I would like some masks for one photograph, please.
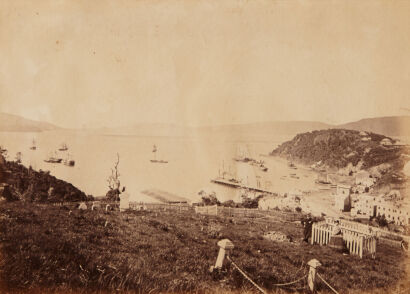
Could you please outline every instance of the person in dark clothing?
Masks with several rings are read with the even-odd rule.
[[[308,242],[308,240],[311,236],[312,227],[313,221],[310,217],[306,219],[301,221],[301,222],[304,227],[304,236],[303,241]]]

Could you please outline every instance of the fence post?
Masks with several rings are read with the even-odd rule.
[[[314,293],[315,289],[315,283],[316,273],[316,269],[322,264],[316,259],[311,259],[307,264],[310,268],[309,267],[308,280],[308,285],[311,292]]]
[[[233,249],[234,248],[234,244],[228,239],[224,239],[222,240],[221,240],[216,244],[220,247],[215,266],[211,266],[210,270],[211,272],[215,269],[220,269],[222,268],[225,256],[225,254],[229,254],[229,250]]]
[[[316,225],[314,222],[312,225],[312,235],[310,240],[310,244],[313,244],[311,245],[315,244],[316,232]]]
[[[360,237],[359,248],[359,255],[361,259],[363,255],[363,249],[364,251],[363,246],[363,242],[364,236],[362,236]]]

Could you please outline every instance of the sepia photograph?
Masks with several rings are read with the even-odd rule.
[[[112,293],[171,294],[257,294],[374,294],[410,294],[410,0],[0,0],[0,294],[108,294]]]

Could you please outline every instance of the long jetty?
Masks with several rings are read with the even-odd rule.
[[[243,184],[239,182],[230,181],[230,180],[223,178],[217,177],[219,178],[212,179],[211,182],[236,188],[240,188],[247,189],[251,191],[262,192],[262,193],[273,194],[277,194],[273,192],[262,188],[260,187],[255,187]]]

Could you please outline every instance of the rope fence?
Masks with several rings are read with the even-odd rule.
[[[319,261],[315,259],[311,259],[307,264],[310,268],[309,273],[304,272],[302,276],[293,281],[282,283],[271,284],[271,286],[280,287],[284,287],[296,284],[301,281],[304,281],[303,287],[299,288],[294,288],[294,290],[299,290],[306,289],[306,282],[307,280],[310,291],[315,292],[315,276],[317,275],[323,282],[327,286],[336,294],[340,294],[318,273],[316,273],[317,268],[321,265]],[[227,239],[225,239],[218,242],[220,249],[217,260],[215,266],[210,267],[212,272],[215,269],[221,269],[223,265],[223,260],[226,253],[226,258],[243,277],[248,281],[260,292],[264,294],[267,294],[267,291],[260,286],[242,269],[235,263],[229,255],[229,250],[233,249],[234,247],[233,243]],[[304,263],[302,262],[301,268],[297,271],[295,275],[299,273],[303,267]]]
[[[266,290],[265,290],[261,287],[246,274],[245,271],[240,268],[230,257],[231,256],[227,256],[227,258],[238,271],[239,272],[253,285],[261,292],[266,294]],[[285,283],[282,283],[272,284],[272,286],[276,286],[278,287],[291,285],[295,284],[300,281],[306,279],[307,275],[305,273],[303,276],[293,281]]]
[[[267,293],[266,290],[265,290],[258,285],[241,269],[240,268],[236,263],[232,261],[232,260],[228,255],[227,258],[242,275],[253,285],[262,293],[266,294]]]
[[[319,273],[317,274],[320,279],[331,289],[334,293],[339,294],[329,283],[325,281],[323,277],[322,277]]]

